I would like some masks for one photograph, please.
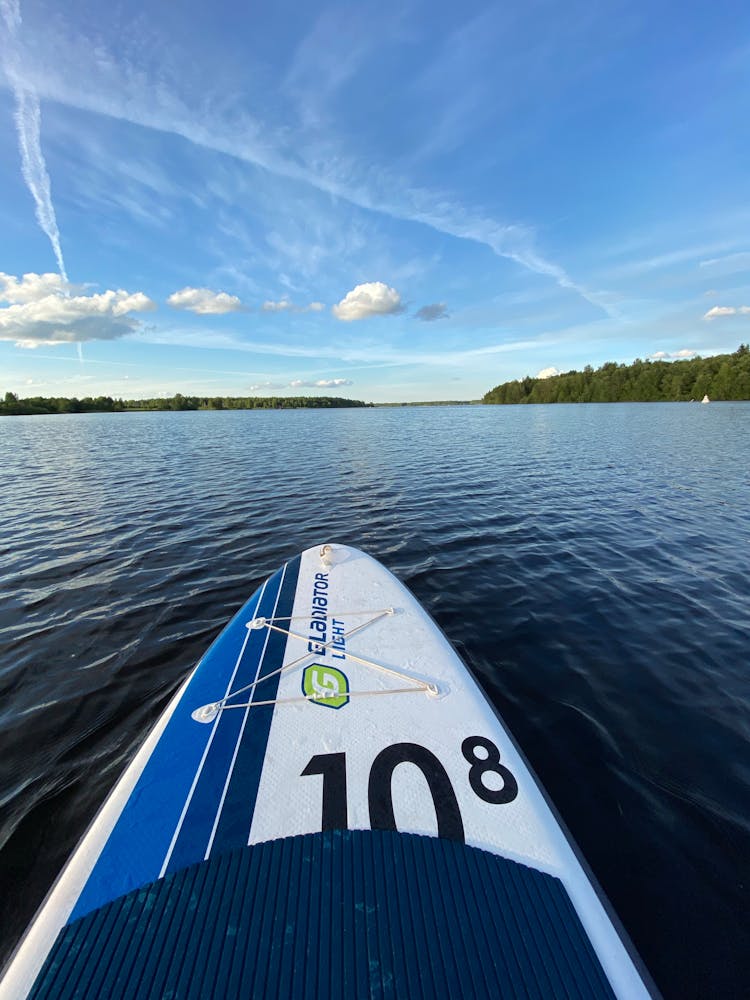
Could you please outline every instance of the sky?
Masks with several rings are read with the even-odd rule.
[[[133,0],[0,0],[0,393],[137,398],[165,395],[340,395],[373,402],[476,399],[500,381],[605,363],[723,353],[750,341],[750,6],[746,0],[509,0],[487,3],[408,0],[328,4],[297,0],[137,2]]]

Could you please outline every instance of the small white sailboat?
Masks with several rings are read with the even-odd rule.
[[[704,404],[706,404],[710,403],[709,395],[705,394],[701,402]]]

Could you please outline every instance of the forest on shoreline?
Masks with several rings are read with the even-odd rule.
[[[187,396],[177,393],[173,397],[132,400],[114,399],[108,396],[86,397],[82,399],[62,397],[33,397],[20,399],[13,392],[6,392],[4,399],[0,399],[0,415],[23,415],[71,413],[145,411],[224,410],[319,408],[363,407],[367,405],[363,401],[327,396],[310,397],[306,396],[284,397],[221,397]]]
[[[492,404],[545,403],[699,401],[707,394],[711,400],[750,400],[750,348],[742,343],[735,353],[679,361],[645,360],[637,359],[630,365],[607,362],[595,371],[589,364],[581,371],[571,371],[544,378],[529,377],[500,384],[485,394],[482,402]]]
[[[706,395],[713,401],[750,400],[750,347],[742,343],[735,353],[673,361],[636,359],[630,366],[609,361],[596,370],[588,364],[582,371],[571,371],[544,378],[527,377],[497,385],[480,400],[462,400],[409,403],[372,403],[333,396],[216,397],[175,395],[171,397],[129,400],[107,396],[77,398],[40,396],[23,398],[9,391],[0,399],[0,415],[20,415],[103,412],[325,408],[431,406],[484,404],[697,401]]]

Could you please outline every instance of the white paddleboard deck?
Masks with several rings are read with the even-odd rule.
[[[0,983],[1,997],[42,996],[40,973],[57,939],[116,900],[140,889],[249,847],[306,835],[327,835],[334,831],[394,831],[464,844],[553,877],[562,884],[614,995],[631,998],[650,995],[639,969],[591,879],[502,723],[444,636],[404,586],[377,562],[356,549],[339,544],[306,550],[267,581],[226,628],[184,684],[109,797],[27,933]],[[517,983],[506,995],[527,995]]]

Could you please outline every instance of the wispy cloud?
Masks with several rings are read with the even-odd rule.
[[[23,81],[20,73],[18,37],[22,21],[20,9],[20,0],[1,0],[0,11],[5,28],[4,53],[4,67],[16,101],[15,120],[21,157],[22,176],[34,200],[37,221],[50,241],[62,278],[67,282],[67,275],[60,242],[60,235],[51,196],[51,184],[41,147],[41,115],[39,98],[33,87]]]
[[[167,299],[167,303],[175,309],[185,310],[202,315],[217,315],[241,311],[243,307],[241,300],[236,296],[223,292],[215,292],[207,288],[186,287],[171,294]]]
[[[66,200],[72,209],[98,220],[118,212],[130,217],[140,225],[152,229],[174,228],[176,215],[187,208],[200,205],[205,191],[181,184],[176,171],[171,174],[158,163],[154,154],[157,138],[146,132],[130,132],[127,144],[111,140],[111,130],[107,128],[77,128],[71,136],[64,117],[51,119],[48,129],[52,140],[64,149],[67,187]],[[105,231],[108,240],[116,239],[118,234]]]
[[[729,245],[725,242],[714,242],[716,243],[688,246],[684,245],[675,250],[671,250],[645,257],[639,257],[607,269],[607,279],[635,277],[668,269],[680,264],[693,263],[702,266],[716,262],[721,258],[715,258],[713,262],[700,261],[707,253],[718,253],[727,249]]]
[[[382,282],[369,282],[358,285],[346,294],[340,302],[332,307],[332,313],[337,319],[347,322],[360,320],[372,317],[398,313],[403,310],[400,293],[393,288]]]
[[[380,342],[363,344],[358,337],[347,340],[338,337],[334,343],[322,340],[299,342],[282,342],[241,338],[218,328],[198,330],[192,329],[166,329],[150,326],[136,333],[133,339],[146,343],[197,348],[206,348],[285,358],[319,359],[328,362],[333,361],[351,366],[360,365],[366,368],[416,365],[456,366],[482,358],[555,346],[564,335],[544,333],[537,337],[456,350],[410,350]],[[588,328],[575,327],[568,336],[578,339],[588,332]]]
[[[742,251],[701,261],[698,265],[702,268],[711,269],[712,273],[719,272],[729,274],[737,272],[750,270],[750,251]]]
[[[399,220],[422,224],[444,234],[482,244],[498,256],[509,259],[528,270],[551,279],[606,312],[611,311],[607,298],[573,280],[561,265],[547,258],[536,246],[536,231],[529,225],[502,222],[444,192],[421,188],[387,166],[361,162],[347,153],[340,140],[328,135],[323,143],[313,129],[301,136],[271,118],[269,123],[227,104],[226,95],[204,93],[200,102],[181,96],[182,72],[161,64],[158,73],[134,52],[125,66],[101,41],[95,46],[84,36],[56,38],[55,52],[64,58],[40,60],[33,69],[33,83],[39,93],[48,94],[58,102],[181,137],[200,147],[230,156],[264,170],[280,178],[297,181],[363,209]]]
[[[311,30],[298,45],[290,67],[282,84],[282,89],[294,99],[300,112],[303,124],[317,127],[326,115],[326,105],[357,72],[370,51],[378,46],[381,32],[368,30],[367,14],[354,6],[337,6],[320,12]]]
[[[0,13],[3,17],[8,31],[14,33],[18,31],[21,25],[20,0],[0,0]]]

